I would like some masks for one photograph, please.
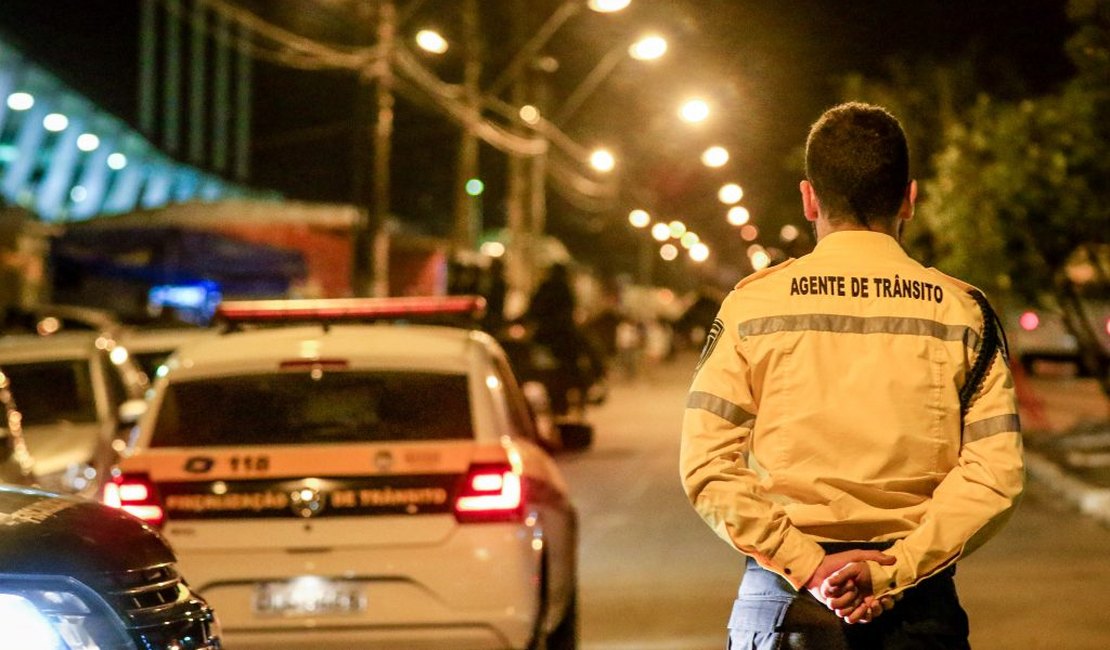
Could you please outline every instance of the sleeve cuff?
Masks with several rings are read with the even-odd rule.
[[[797,591],[803,589],[807,581],[823,560],[825,553],[821,546],[807,535],[793,528],[789,528],[779,548],[764,567],[779,574],[790,583]]]
[[[884,566],[872,561],[867,561],[871,577],[873,596],[878,597],[888,594],[897,589],[898,586],[896,572],[897,565]]]

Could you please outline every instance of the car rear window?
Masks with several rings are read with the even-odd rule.
[[[254,445],[347,443],[365,441],[412,441],[446,439],[468,439],[473,437],[467,378],[464,374],[397,372],[305,372],[237,376],[176,383],[167,386],[150,443],[151,447],[196,447]]]
[[[3,371],[11,381],[11,390],[22,417],[22,425],[27,426],[50,424],[60,422],[89,423],[98,421],[89,361],[83,359],[42,362],[5,364]]]

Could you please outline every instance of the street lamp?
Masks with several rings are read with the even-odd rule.
[[[732,205],[738,203],[743,197],[743,190],[738,184],[732,183],[728,183],[720,188],[718,195],[719,200],[726,205]]]
[[[643,37],[632,44],[628,49],[629,54],[633,59],[643,61],[655,60],[661,57],[666,53],[668,46],[666,39],[658,35],[651,34]]]
[[[701,157],[701,161],[706,167],[717,168],[724,166],[730,158],[730,154],[724,147],[718,146],[712,146],[704,151]]]
[[[645,211],[641,209],[634,209],[629,213],[628,218],[631,225],[636,228],[645,228],[650,222],[650,215]]]
[[[590,9],[602,13],[609,13],[619,11],[630,5],[631,0],[589,0],[588,5]]]
[[[448,50],[449,45],[445,38],[435,30],[426,29],[418,31],[415,38],[416,45],[423,50],[433,54],[443,54]]]
[[[686,101],[680,106],[679,115],[682,120],[688,123],[699,123],[705,121],[709,116],[710,112],[710,108],[708,104],[705,100],[698,98],[693,98]]]
[[[666,41],[660,36],[652,34],[641,38],[626,48],[621,44],[616,45],[605,54],[598,63],[569,95],[552,121],[557,125],[565,124],[568,119],[574,115],[588,97],[593,94],[602,83],[624,59],[626,53],[637,60],[645,61],[656,60],[666,53]]]
[[[540,50],[547,44],[560,27],[581,10],[582,5],[581,0],[567,0],[556,10],[521,48],[502,72],[489,87],[488,94],[496,97],[518,79],[525,66],[535,59]],[[589,0],[588,5],[591,10],[601,13],[611,13],[619,11],[627,7],[631,0]]]
[[[748,209],[742,206],[734,206],[728,210],[726,219],[731,225],[738,226],[742,226],[748,223],[750,219],[750,213]]]
[[[612,171],[615,167],[615,159],[612,153],[605,149],[597,149],[590,155],[590,164],[592,168],[600,172],[606,173]]]

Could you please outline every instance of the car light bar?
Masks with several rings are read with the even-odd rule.
[[[262,300],[225,301],[216,308],[215,319],[230,323],[246,323],[315,322],[393,320],[411,320],[420,321],[454,317],[482,318],[487,304],[483,297],[474,295],[453,295],[448,296],[318,299]]]

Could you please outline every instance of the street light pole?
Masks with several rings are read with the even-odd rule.
[[[389,292],[389,243],[387,238],[382,236],[382,227],[389,215],[391,182],[390,171],[394,110],[392,58],[396,31],[396,9],[393,0],[379,0],[378,31],[378,42],[381,52],[375,65],[377,117],[374,134],[374,166],[373,199],[366,230],[366,251],[369,257],[369,281],[364,288],[363,295],[386,296]]]
[[[468,193],[467,184],[469,180],[478,176],[479,147],[476,135],[468,128],[464,127],[460,134],[455,187],[453,246],[456,253],[474,248],[480,227],[476,205],[477,199]],[[464,0],[462,24],[463,28],[464,70],[463,90],[467,107],[477,113],[480,109],[480,88],[481,62],[479,39],[478,12],[476,0]]]

